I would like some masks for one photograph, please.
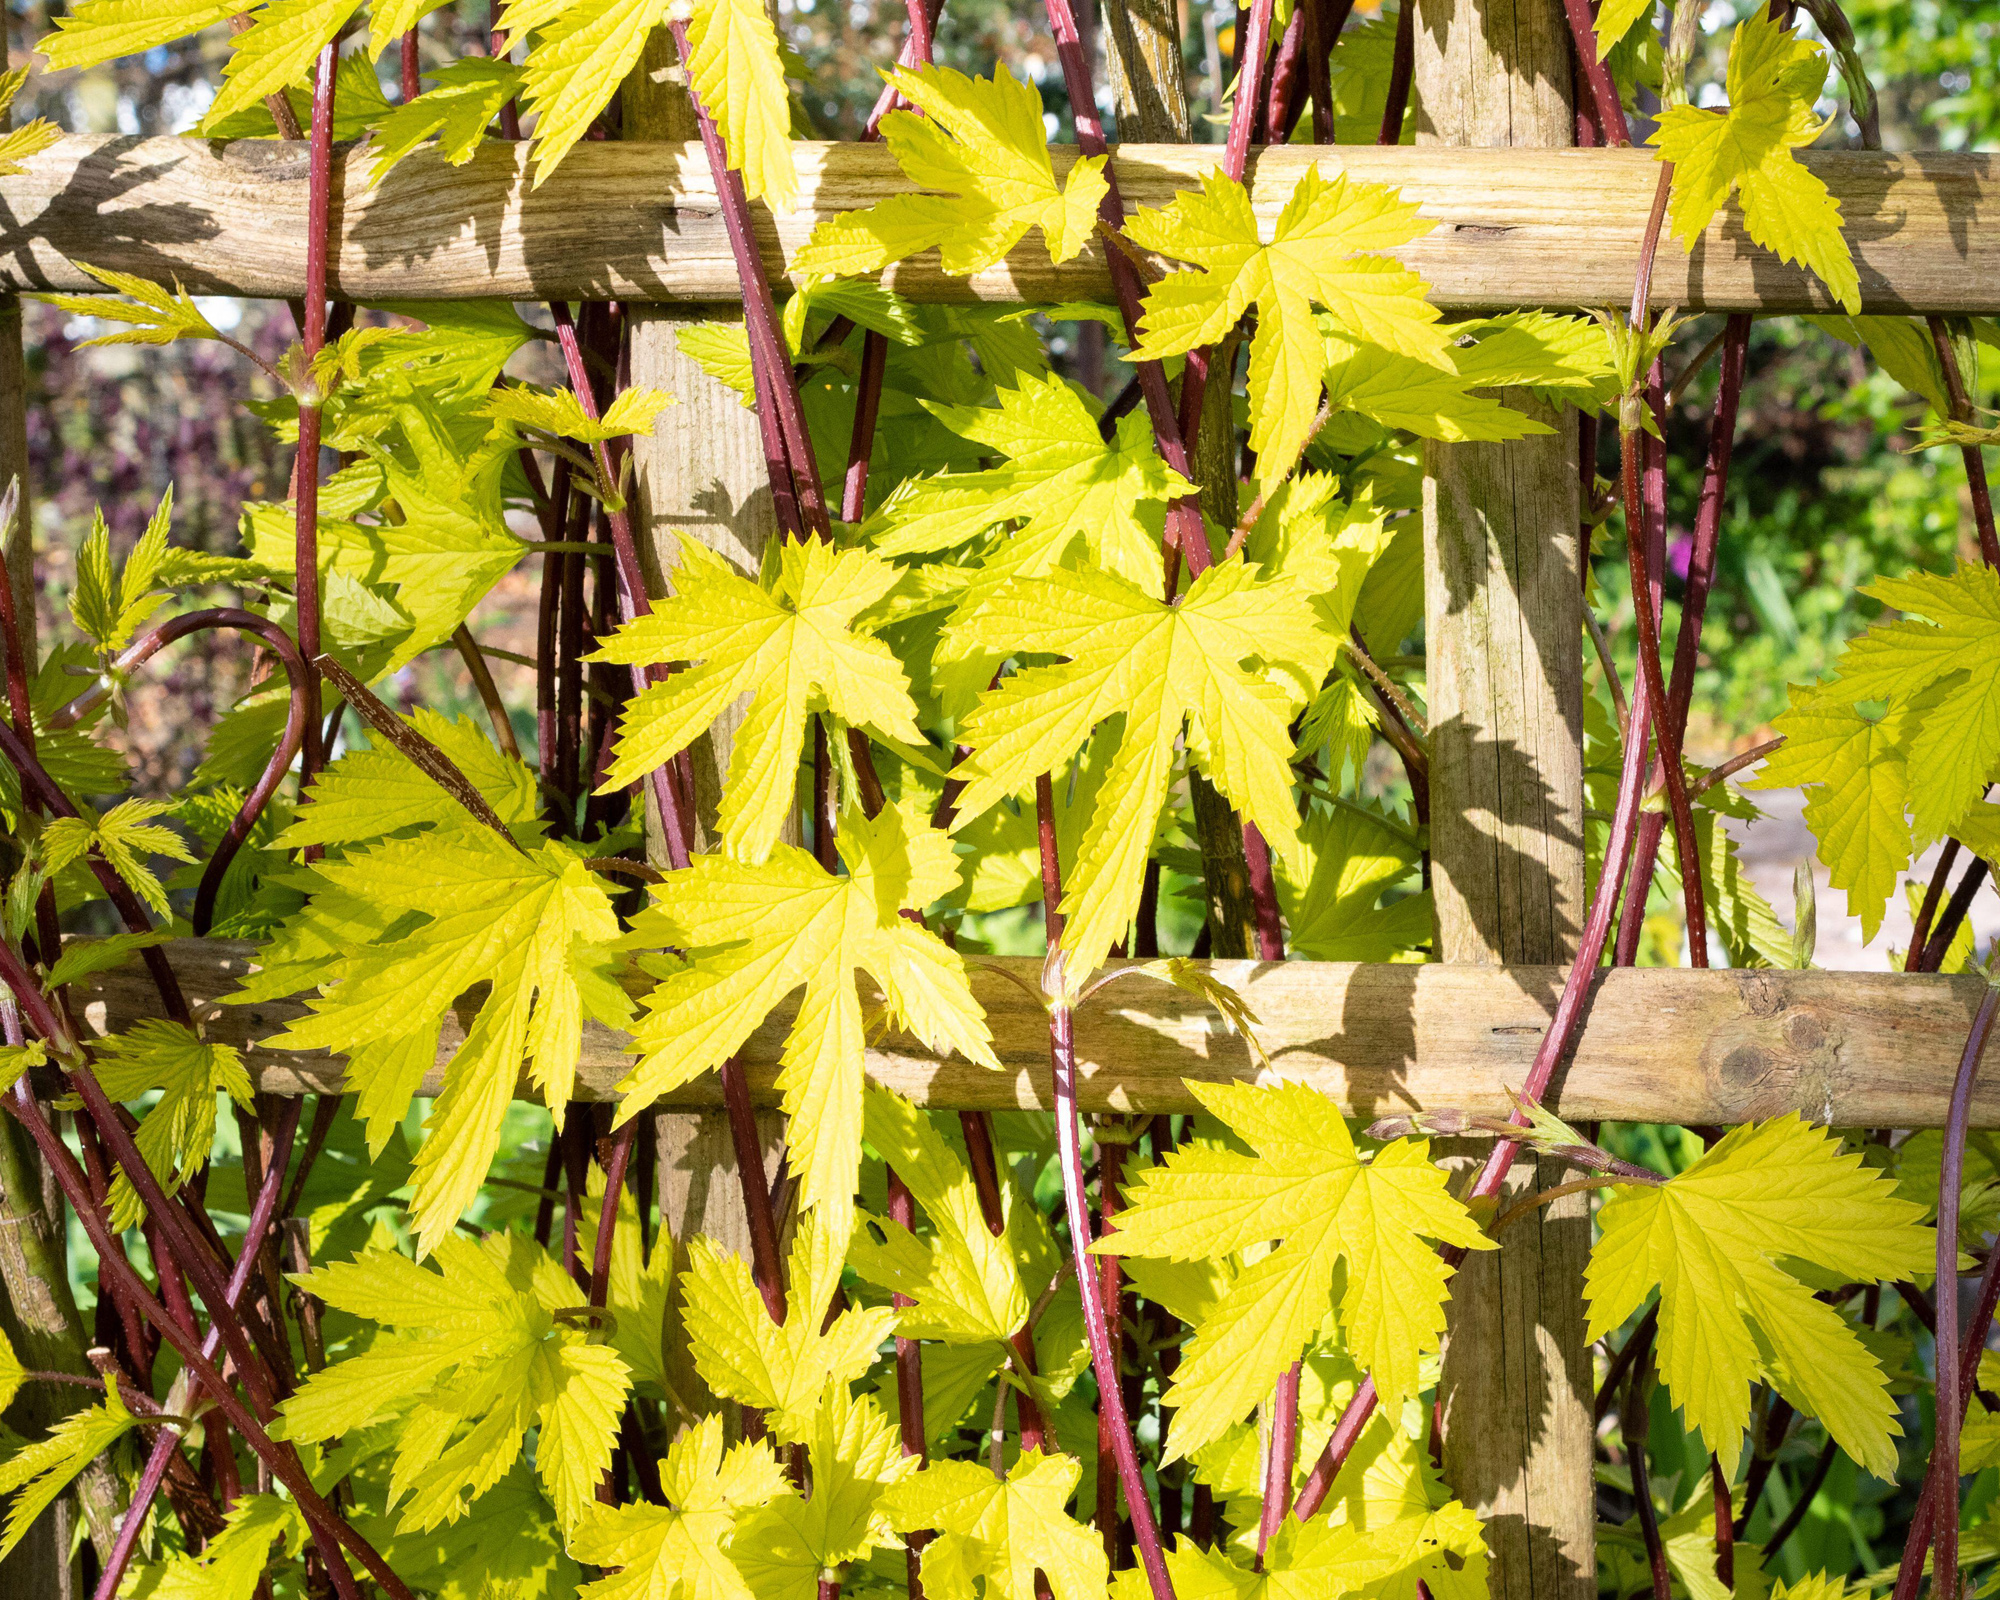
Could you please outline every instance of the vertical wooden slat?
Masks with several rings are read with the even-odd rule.
[[[693,539],[720,553],[745,576],[754,576],[777,523],[755,413],[743,406],[737,394],[707,374],[678,348],[679,330],[704,321],[742,321],[742,306],[631,306],[631,380],[672,394],[679,403],[664,410],[652,434],[634,441],[635,528],[649,585],[657,595],[669,592],[679,539]],[[660,1222],[674,1240],[676,1276],[687,1263],[687,1241],[700,1234],[748,1260],[749,1230],[727,1118],[722,1113],[661,1113],[656,1117]],[[697,133],[670,37],[657,28],[622,97],[627,139],[685,140]],[[728,707],[692,750],[697,810],[696,849],[715,849],[714,823],[733,738],[745,708]],[[676,1319],[667,1332],[668,1378],[687,1405],[698,1410],[714,1405],[693,1368]],[[782,1160],[781,1119],[766,1112],[757,1117],[767,1184],[774,1182]]]
[[[72,1371],[81,1366],[81,1328],[65,1282],[45,1285],[36,1269],[61,1262],[60,1237],[51,1222],[39,1160],[11,1122],[0,1133],[9,1142],[0,1189],[0,1279],[6,1290],[0,1325],[30,1366]],[[0,491],[11,478],[20,480],[20,502],[15,520],[0,537],[29,672],[33,670],[35,628],[32,533],[26,428],[27,383],[21,303],[17,295],[0,296]],[[0,1600],[47,1600],[70,1595],[72,1574],[66,1554],[74,1516],[74,1500],[65,1495],[43,1515],[20,1546],[0,1566]],[[50,1385],[30,1385],[10,1411],[9,1420],[33,1438],[77,1406]],[[0,637],[0,673],[6,668],[6,644]]]
[[[1182,59],[1179,0],[1105,0],[1102,36],[1117,123],[1117,135],[1120,142],[1183,143],[1189,140],[1190,121]]]
[[[1427,669],[1432,750],[1431,826],[1439,956],[1454,962],[1564,962],[1572,957],[1583,910],[1580,641],[1575,419],[1525,399],[1521,404],[1558,431],[1514,444],[1434,446],[1426,454]],[[1461,1498],[1487,1519],[1496,1600],[1580,1600],[1595,1594],[1592,1371],[1584,1336],[1582,1277],[1589,1246],[1588,1202],[1581,1194],[1546,1207],[1509,1230],[1501,1251],[1473,1256],[1454,1283],[1443,1387],[1445,1474]],[[1468,146],[1558,146],[1572,143],[1571,50],[1558,0],[1415,0],[1417,141]],[[1523,1160],[1516,1168],[1517,1186],[1560,1181]]]

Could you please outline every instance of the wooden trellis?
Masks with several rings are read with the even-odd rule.
[[[1214,963],[1249,999],[1277,1074],[1310,1082],[1359,1116],[1447,1106],[1502,1113],[1544,1034],[1583,915],[1575,433],[1437,451],[1429,458],[1425,512],[1439,966]],[[626,96],[624,141],[578,144],[553,183],[535,190],[526,149],[488,143],[462,168],[420,152],[371,189],[365,153],[335,161],[332,286],[345,299],[616,299],[634,305],[633,376],[682,398],[634,453],[655,581],[668,527],[752,565],[772,529],[754,420],[674,347],[682,319],[725,315],[741,295],[710,170],[674,92],[643,71]],[[1249,171],[1254,204],[1268,220],[1307,164],[1397,186],[1439,226],[1400,254],[1450,310],[1618,305],[1629,299],[1657,169],[1648,152],[1570,149],[1570,44],[1556,0],[1416,0],[1417,147],[1284,147],[1261,152]],[[1570,1119],[1726,1123],[1793,1110],[1833,1125],[1939,1127],[1980,980],[1923,975],[1622,971],[1604,973],[1550,1103]],[[296,298],[305,290],[307,155],[299,144],[71,136],[0,187],[0,476],[24,471],[16,290],[94,290],[79,261],[204,293]],[[1545,1208],[1459,1279],[1452,1319],[1482,1368],[1446,1360],[1447,1470],[1459,1495],[1489,1517],[1497,1595],[1536,1600],[1594,1594],[1589,1357],[1582,1340],[1580,1277],[1589,1224],[1580,1198]],[[1834,154],[1806,157],[1841,202],[1868,312],[2000,313],[2000,163],[1984,155]],[[1184,1081],[1253,1075],[1247,1047],[1188,995],[1139,982],[1116,985],[1079,1018],[1080,1102],[1087,1110],[1191,1109]],[[1046,1019],[1013,983],[974,973],[1006,1071],[995,1074],[889,1039],[869,1051],[870,1075],[935,1108],[1038,1106],[1048,1101]],[[1689,252],[1664,247],[1653,277],[1653,303],[1693,311],[1807,312],[1831,309],[1819,283],[1755,247],[1726,211]],[[218,1005],[245,970],[249,947],[212,939],[175,943],[167,952],[210,1035],[245,1048],[261,1089],[286,1095],[339,1088],[339,1062],[265,1047],[296,1004]],[[671,1096],[662,1134],[662,1205],[676,1232],[738,1236],[712,1082]],[[881,146],[799,144],[800,209],[757,218],[766,271],[779,276],[820,219],[908,188]],[[899,264],[885,281],[912,299],[1047,302],[1109,295],[1101,243],[1057,269],[1034,241],[989,273],[948,279],[930,257]],[[1111,4],[1112,77],[1130,125],[1159,140],[1188,137],[1173,32],[1152,38],[1141,6]],[[1127,204],[1159,205],[1210,169],[1215,152],[1183,143],[1127,144],[1114,157]],[[89,979],[80,1014],[102,1032],[152,1014],[146,980],[129,969]],[[591,1027],[579,1063],[579,1095],[605,1099],[629,1063],[618,1036]],[[768,1107],[786,1015],[757,1032],[745,1054],[754,1094]],[[2000,1082],[1975,1096],[1973,1124],[2000,1128]],[[727,747],[724,727],[697,777],[710,787]]]

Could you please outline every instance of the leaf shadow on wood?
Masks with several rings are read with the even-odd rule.
[[[0,198],[0,258],[8,261],[10,278],[39,287],[58,288],[46,269],[48,253],[95,264],[114,258],[128,271],[169,284],[178,278],[194,293],[210,287],[199,273],[188,272],[171,247],[215,239],[220,229],[214,218],[191,204],[152,204],[117,210],[119,198],[168,178],[183,158],[139,164],[129,158],[146,141],[134,137],[106,141],[78,164],[68,184],[31,217],[21,217],[10,202]]]

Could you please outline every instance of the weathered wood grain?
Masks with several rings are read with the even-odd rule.
[[[1979,978],[1843,972],[1754,972],[1630,969],[1600,976],[1575,1056],[1556,1081],[1549,1103],[1568,1119],[1723,1124],[1795,1111],[1832,1126],[1941,1127],[1955,1066],[1982,989]],[[1352,1115],[1373,1117],[1420,1107],[1506,1112],[1506,1089],[1522,1082],[1563,980],[1560,968],[1322,963],[1208,963],[1250,1001],[1273,1069],[1261,1075],[1244,1044],[1195,998],[1143,977],[1117,981],[1094,998],[1078,1018],[1079,1102],[1085,1109],[1154,1112],[1196,1109],[1183,1080],[1310,1082]],[[996,1073],[892,1039],[869,1050],[870,1076],[923,1104],[943,1108],[1047,1107],[1049,1094],[1044,1013],[1015,983],[975,964],[972,987],[986,1009],[1004,1070]],[[165,948],[211,1038],[242,1048],[260,1087],[280,1095],[339,1088],[339,1060],[262,1044],[303,1009],[298,1002],[217,1005],[248,969],[253,946],[224,940],[182,941]],[[78,985],[79,1012],[92,1032],[125,1027],[159,1010],[144,969],[135,963]],[[622,1034],[587,1025],[577,1081],[583,1099],[606,1099],[630,1064]],[[743,1051],[756,1099],[770,1106],[790,1003],[754,1034]],[[2000,1128],[2000,1077],[1975,1089],[1972,1125]],[[721,1104],[712,1076],[666,1098],[675,1107]],[[1039,979],[1039,958],[998,961],[1032,986]],[[441,1068],[464,1036],[449,1024],[439,1050]]]
[[[713,185],[698,144],[603,141],[577,145],[547,184],[532,188],[528,148],[493,141],[462,168],[420,151],[370,190],[366,150],[346,150],[336,169],[334,206],[342,240],[331,270],[335,293],[353,299],[499,298],[722,301],[741,297]],[[77,259],[210,293],[289,297],[303,292],[307,163],[303,144],[69,135],[0,183],[0,289],[94,289]],[[1403,188],[1438,225],[1431,235],[1399,252],[1448,308],[1609,305],[1628,300],[1657,169],[1646,151],[1321,147],[1289,146],[1259,152],[1250,171],[1254,203],[1268,228],[1307,163]],[[1869,311],[2000,313],[2000,155],[1825,152],[1805,158],[1839,198]],[[1829,307],[1818,283],[1750,244],[1733,210],[1726,210],[1689,252],[1664,244],[1654,278],[1655,303],[1697,310],[1796,312]],[[882,145],[799,143],[800,209],[781,218],[757,208],[760,239],[769,269],[779,273],[819,219],[910,188]],[[1052,301],[1109,294],[1100,240],[1069,265],[1052,269],[1037,234],[1000,266],[966,280],[941,275],[934,252],[890,270],[888,283],[919,301]],[[1127,202],[1159,207],[1214,165],[1207,147],[1125,144],[1115,158]]]
[[[1561,964],[1575,957],[1585,893],[1576,417],[1519,392],[1507,397],[1552,430],[1520,441],[1425,448],[1423,493],[1432,886],[1440,957],[1449,962]],[[1541,1207],[1503,1235],[1498,1250],[1467,1259],[1452,1285],[1438,1399],[1445,1480],[1488,1527],[1492,1600],[1589,1600],[1596,1595],[1593,1370],[1583,1310],[1591,1238],[1589,1197],[1579,1191]],[[1415,5],[1413,83],[1419,148],[1504,149],[1515,156],[1574,144],[1572,47],[1560,0],[1405,0]],[[1502,1197],[1517,1200],[1569,1177],[1556,1161],[1516,1161]],[[1478,1147],[1455,1157],[1460,1166],[1484,1159]]]

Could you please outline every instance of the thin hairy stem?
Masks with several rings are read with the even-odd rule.
[[[1154,1600],[1174,1600],[1174,1591],[1124,1402],[1120,1369],[1096,1272],[1089,1270],[1092,1240],[1091,1215],[1086,1194],[1075,1093],[1076,1067],[1073,1020],[1059,946],[1062,931],[1060,862],[1056,843],[1053,786],[1047,773],[1035,781],[1044,913],[1050,952],[1046,984],[1050,997],[1050,1056],[1059,1156],[1071,1241],[1103,1428],[1108,1431],[1120,1483],[1133,1524],[1135,1542]]]
[[[302,341],[306,367],[316,360],[326,342],[332,129],[337,59],[336,45],[330,41],[321,50],[316,67],[308,177],[308,246]],[[294,557],[297,643],[301,659],[314,662],[322,652],[317,536],[322,400],[309,396],[300,403],[296,468]],[[300,787],[303,793],[322,764],[318,684],[309,680],[305,692],[303,747],[301,752]]]
[[[2000,567],[2000,536],[1996,536],[1995,515],[1981,447],[1974,443],[1960,447],[1973,511],[1977,537],[1983,561],[1990,567]],[[1928,330],[1942,371],[1953,420],[1966,424],[1973,421],[1972,409],[1946,322],[1940,315],[1927,318]]]
[[[402,719],[332,657],[323,655],[316,663],[322,675],[335,685],[365,722],[442,789],[476,821],[492,831],[518,853],[527,854],[485,796],[443,751]]]
[[[1635,1509],[1647,1554],[1654,1600],[1672,1600],[1672,1583],[1649,1483],[1647,1444],[1650,1417],[1647,1403],[1648,1383],[1653,1336],[1650,1328],[1639,1336],[1640,1347],[1629,1366],[1621,1408],[1621,1430],[1631,1473]]]

